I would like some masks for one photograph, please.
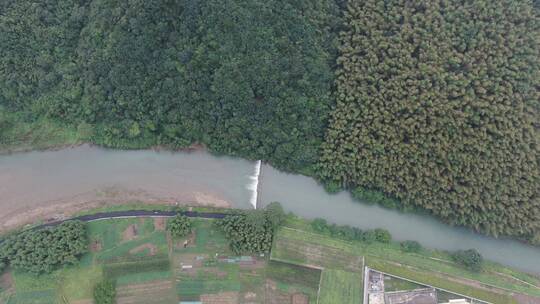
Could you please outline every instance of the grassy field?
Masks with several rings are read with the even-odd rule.
[[[309,296],[309,298],[313,303],[317,298],[317,294],[319,286],[321,274],[321,270],[310,268],[274,261],[269,261],[265,270],[267,278],[280,283],[276,286],[287,293],[295,292],[299,291]]]
[[[494,303],[515,303],[515,299],[511,295],[512,291],[534,296],[540,296],[540,288],[534,286],[540,286],[540,280],[535,277],[515,271],[494,263],[486,262],[483,271],[479,273],[474,273],[466,270],[453,263],[447,253],[425,250],[419,253],[406,253],[400,250],[399,244],[393,243],[387,244],[354,242],[344,241],[315,232],[306,220],[290,217],[285,226],[278,233],[272,252],[272,258],[281,261],[323,267],[346,269],[351,265],[349,256],[364,256],[367,266],[391,274],[406,277],[418,282],[459,293]],[[320,257],[321,252],[325,253]]]
[[[432,280],[437,280],[441,277],[462,279],[475,281],[482,285],[491,286],[505,290],[518,292],[534,296],[540,297],[540,279],[531,275],[511,269],[502,265],[486,261],[481,272],[477,273],[469,271],[454,263],[448,253],[424,249],[418,253],[406,253],[401,250],[399,244],[393,242],[389,244],[375,243],[350,242],[338,240],[315,232],[310,226],[308,221],[294,217],[289,217],[286,224],[287,228],[280,231],[280,235],[290,238],[292,233],[294,240],[304,239],[312,243],[329,244],[345,252],[349,252],[365,256],[367,265],[381,261],[402,265],[405,269],[413,269],[424,274],[424,279],[419,282],[428,282]],[[443,279],[441,288],[455,286],[451,280]]]
[[[417,284],[410,281],[402,280],[397,278],[385,276],[384,280],[384,284],[385,290],[390,292],[395,291],[400,291],[411,290],[421,288],[426,288],[426,286],[424,285]]]
[[[271,259],[277,261],[302,265],[316,269],[323,269],[321,276],[318,299],[318,303],[322,304],[343,303],[361,303],[363,298],[363,279],[362,275],[363,263],[363,257],[354,252],[353,248],[341,241],[287,227],[283,227],[279,231],[275,239],[271,254]]]
[[[363,284],[363,279],[361,273],[330,269],[325,269],[322,273],[322,277],[320,287],[319,304],[331,304],[335,303],[350,304],[354,304],[361,303],[363,298],[362,288]]]
[[[355,272],[362,272],[362,256],[355,253],[352,247],[341,241],[310,233],[299,230],[283,227],[278,233],[275,239],[271,254],[273,260],[319,268],[329,268],[347,270]],[[347,247],[346,251],[343,247]]]

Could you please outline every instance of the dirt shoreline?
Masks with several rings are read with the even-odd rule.
[[[153,205],[176,207],[174,206],[192,206],[207,207],[230,208],[231,203],[208,194],[204,193],[196,193],[187,195],[183,198],[163,197],[155,197],[149,196],[145,191],[123,191],[111,188],[102,192],[98,192],[92,191],[56,201],[45,201],[36,206],[20,208],[4,215],[0,215],[0,234],[19,229],[25,226],[40,222],[44,223],[66,219],[74,216],[84,211],[118,205],[128,205],[133,204],[134,206],[142,204],[150,206]]]

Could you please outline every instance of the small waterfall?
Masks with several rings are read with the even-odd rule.
[[[261,167],[261,160],[258,160],[255,165],[254,175],[249,176],[250,182],[247,186],[247,189],[251,190],[252,192],[250,199],[250,203],[255,209],[257,208],[258,188],[259,178]]]

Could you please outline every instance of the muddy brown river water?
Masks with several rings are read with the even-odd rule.
[[[138,201],[153,203],[189,203],[250,208],[250,198],[253,194],[250,185],[256,163],[236,158],[214,156],[203,151],[185,152],[170,152],[145,150],[133,151],[111,150],[85,145],[56,151],[30,152],[0,156],[0,229],[7,229],[41,218],[68,216],[76,211],[112,202],[120,203]],[[259,181],[259,207],[275,200],[281,202],[285,209],[307,218],[322,217],[332,222],[366,228],[386,228],[398,240],[416,240],[428,247],[448,250],[476,248],[488,259],[529,272],[540,274],[540,249],[511,240],[504,240],[483,236],[462,228],[448,226],[429,216],[403,213],[353,201],[348,193],[328,194],[311,178],[282,172],[263,164]]]

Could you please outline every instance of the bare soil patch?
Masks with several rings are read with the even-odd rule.
[[[118,187],[105,187],[107,188],[98,189],[80,193],[73,195],[67,195],[57,199],[44,199],[41,197],[34,198],[34,201],[26,199],[27,203],[23,205],[25,207],[15,207],[23,204],[12,203],[0,204],[4,211],[0,216],[0,233],[6,232],[13,229],[40,221],[51,222],[67,219],[83,211],[115,205],[138,204],[142,203],[152,205],[187,206],[191,205],[210,206],[224,208],[231,208],[231,203],[211,194],[199,192],[186,193],[185,195],[175,194],[177,196],[163,196],[142,190],[131,190]]]
[[[235,304],[239,303],[239,293],[237,292],[220,292],[222,293],[212,294],[205,294],[201,295],[200,299],[203,304]]]
[[[257,294],[253,292],[246,292],[245,294],[244,292],[243,299],[247,302],[251,302],[256,300],[257,298]]]
[[[158,231],[164,231],[166,228],[166,218],[162,217],[158,217],[154,218],[154,229]]]
[[[90,251],[93,252],[98,252],[102,250],[102,244],[99,240],[95,239],[91,241],[90,246]]]
[[[336,268],[354,272],[361,272],[363,266],[362,257],[348,253],[338,248],[326,245],[322,245],[309,242],[303,242],[290,239],[278,239],[274,247],[287,253],[287,255],[301,258],[306,261],[303,266],[319,269],[326,267]]]
[[[265,287],[266,303],[271,304],[291,304],[292,300],[291,295],[280,292],[278,288],[277,287],[277,283],[272,280],[266,280]]]
[[[138,229],[137,225],[133,224],[130,224],[122,233],[122,241],[128,241],[132,240],[136,238],[138,234]]]
[[[145,243],[130,250],[129,253],[132,254],[136,254],[145,251],[147,248],[149,251],[149,256],[155,256],[158,250],[156,246],[154,244],[150,243]]]
[[[516,294],[512,297],[514,297],[518,303],[523,304],[540,304],[540,298],[536,297],[534,297],[522,294]]]
[[[69,303],[73,304],[94,304],[94,301],[91,299],[83,299],[81,300],[76,300]]]
[[[5,290],[9,290],[14,287],[13,282],[13,278],[11,272],[5,271],[0,277],[0,289]]]
[[[257,259],[257,257],[251,257],[253,258],[252,263],[239,263],[239,266],[244,269],[260,269],[265,267],[267,263],[266,262],[265,260]]]
[[[292,304],[308,304],[309,302],[309,297],[306,295],[302,293],[296,293],[292,295]]]

